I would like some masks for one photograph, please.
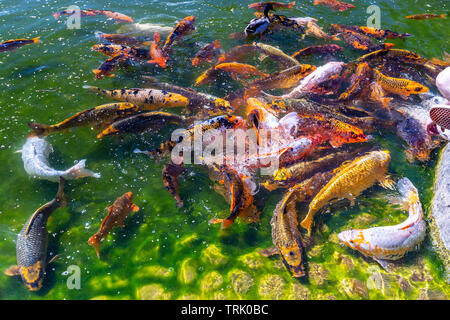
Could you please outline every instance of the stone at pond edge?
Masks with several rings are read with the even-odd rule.
[[[232,284],[232,286],[235,292],[239,295],[245,294],[245,293],[249,291],[252,286],[254,281],[253,279],[248,273],[241,270],[233,270],[229,272],[228,276]]]
[[[206,262],[206,263],[218,266],[226,264],[228,260],[221,251],[216,245],[211,245],[202,251],[201,257],[202,261]]]
[[[323,285],[327,282],[329,274],[329,271],[322,266],[316,263],[311,262],[310,264],[309,262],[309,273],[308,271],[309,278],[311,282],[312,283],[318,286],[322,286]]]
[[[293,300],[310,300],[310,293],[308,288],[298,283],[293,283],[291,286],[290,294],[288,298],[288,299]]]
[[[215,289],[219,287],[223,283],[223,279],[222,275],[215,271],[214,271],[210,273],[209,273],[202,279],[201,283],[201,287],[203,291],[210,291]]]
[[[420,291],[419,295],[418,300],[448,300],[448,297],[442,292],[437,290],[433,290],[428,288],[422,288]]]
[[[181,267],[178,274],[178,278],[180,282],[184,284],[188,284],[192,282],[195,279],[196,275],[196,271],[195,267],[196,265],[195,261],[192,259],[188,258],[182,262]]]
[[[355,279],[344,279],[340,282],[339,286],[339,290],[345,295],[352,299],[360,299],[358,298],[368,299],[368,290],[365,284],[359,280]]]
[[[266,258],[255,252],[253,252],[241,256],[237,259],[252,269],[256,269],[262,267],[264,264],[264,259],[266,259]]]
[[[376,290],[380,292],[384,296],[389,297],[393,297],[394,292],[392,288],[392,284],[395,280],[392,275],[390,275],[383,273],[376,267],[369,267],[367,271],[370,275],[366,283],[368,290]]]
[[[277,300],[281,299],[285,285],[284,280],[280,276],[276,275],[269,275],[264,276],[260,281],[258,292],[261,298],[269,300]]]
[[[140,269],[138,271],[135,275],[135,277],[140,279],[145,278],[166,278],[174,274],[173,271],[172,271],[168,269],[157,265],[153,265],[151,266],[147,266]]]
[[[434,197],[431,206],[431,212],[430,227],[433,244],[437,252],[443,261],[446,269],[446,280],[449,285],[450,283],[450,148],[448,143],[447,145],[441,153],[439,162],[437,166],[436,176],[434,190]]]
[[[192,294],[188,294],[186,295],[180,296],[180,297],[176,299],[179,300],[200,300],[200,297],[198,295]]]
[[[144,300],[166,300],[170,299],[171,295],[170,293],[165,292],[164,288],[159,284],[152,284],[141,287],[138,291],[137,295],[139,299]]]

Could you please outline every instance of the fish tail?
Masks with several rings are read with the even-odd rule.
[[[99,92],[100,90],[100,88],[93,86],[87,85],[83,85],[83,89],[87,89],[90,90],[94,92]]]
[[[64,192],[65,179],[61,176],[57,193],[55,197],[55,200],[59,203],[60,207],[63,207],[67,205],[67,198]]]
[[[95,75],[96,78],[99,79],[103,77],[101,74],[103,72],[99,69],[94,69],[92,70]]]
[[[52,132],[52,127],[53,126],[44,124],[29,122],[28,125],[32,131],[32,133],[28,136],[34,136],[39,137],[46,136]]]
[[[405,177],[405,178],[400,179],[397,183],[397,186],[400,193],[403,197],[407,198],[410,196],[411,192],[417,193],[417,189],[416,188],[409,179]]]
[[[86,160],[87,159],[82,159],[84,160],[81,160],[75,165],[67,170],[67,176],[71,178],[76,179],[84,177],[91,177],[100,178],[100,174],[98,173],[92,172],[92,171],[85,168]]]
[[[222,47],[220,43],[220,40],[218,39],[214,41],[213,44],[215,48],[221,48]]]
[[[39,43],[40,41],[39,42],[39,37],[36,37],[32,39],[33,41],[33,43]]]
[[[304,219],[300,224],[300,225],[308,231],[308,236],[312,235],[311,234],[312,218],[313,216],[309,211],[307,215]]]
[[[441,14],[440,17],[445,19],[447,16],[446,14]]]

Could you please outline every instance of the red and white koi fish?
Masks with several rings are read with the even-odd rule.
[[[403,198],[404,204],[409,210],[409,217],[403,222],[397,225],[391,226],[377,227],[366,229],[357,229],[344,231],[337,235],[341,241],[349,247],[356,250],[378,262],[382,267],[386,267],[388,260],[397,260],[401,258],[408,252],[412,250],[416,247],[424,240],[426,229],[422,207],[417,190],[408,178],[404,178],[398,181],[398,189]]]

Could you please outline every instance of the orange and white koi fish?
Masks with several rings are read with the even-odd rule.
[[[222,70],[233,74],[237,74],[244,77],[248,77],[253,75],[256,76],[262,77],[266,77],[269,75],[260,71],[255,67],[251,65],[234,62],[228,62],[226,63],[222,63],[215,66],[216,71],[217,70]]]
[[[118,22],[124,22],[133,23],[134,21],[132,18],[124,14],[117,12],[106,10],[90,10],[88,11],[92,12],[97,15],[104,15],[110,19],[114,20]]]
[[[407,19],[422,20],[433,18],[442,18],[444,19],[448,16],[445,14],[415,14],[417,15],[412,15],[406,16]]]
[[[401,258],[408,252],[417,247],[424,239],[426,231],[426,225],[423,214],[422,205],[419,199],[418,191],[408,178],[403,178],[397,183],[399,191],[403,197],[404,205],[409,212],[409,217],[403,222],[397,225],[391,226],[376,227],[367,229],[357,229],[344,231],[338,234],[338,238],[346,245],[351,248],[358,251],[367,256],[372,258],[385,268],[388,260],[397,260]]]
[[[160,35],[157,31],[154,35],[154,40],[151,45],[150,50],[150,54],[152,59],[148,61],[148,63],[153,64],[157,64],[161,67],[164,68],[166,67],[167,57],[164,56],[161,49],[159,48],[158,44],[160,40]]]

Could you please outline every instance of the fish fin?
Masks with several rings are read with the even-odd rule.
[[[39,37],[36,37],[32,39],[33,41],[33,43],[40,43]]]
[[[86,159],[81,159],[77,164],[70,168],[66,171],[67,176],[70,178],[76,179],[84,177],[89,177],[100,178],[101,175],[85,168]]]
[[[381,259],[373,258],[385,271],[389,272],[389,261]]]
[[[55,200],[59,202],[60,207],[62,207],[66,206],[67,202],[67,198],[64,192],[65,179],[61,176],[57,193],[55,197]]]
[[[219,41],[218,39],[214,41],[213,44],[215,48],[221,48],[222,47],[220,43],[220,39]]]
[[[213,218],[209,220],[210,225],[211,224],[216,224],[221,223],[225,220],[223,219]]]
[[[131,207],[131,211],[134,212],[138,212],[140,208],[135,204],[132,204]]]
[[[58,254],[54,256],[47,264],[50,264],[54,262],[62,256],[61,254]]]
[[[300,222],[300,226],[304,228],[308,231],[307,235],[310,236],[311,236],[311,230],[313,214],[309,212],[311,212],[310,210],[307,215],[304,219],[304,220]]]
[[[389,175],[385,175],[382,180],[379,181],[380,185],[384,188],[392,190],[394,190],[394,183],[392,179],[391,179]]]
[[[269,57],[267,54],[263,53],[261,53],[258,58],[261,62],[262,61]]]
[[[16,265],[15,265],[9,267],[3,271],[4,274],[11,277],[15,276],[19,276],[20,274],[20,266]]]
[[[447,15],[445,14],[441,14],[440,17],[446,19]]]
[[[51,131],[51,125],[47,125],[38,123],[29,122],[28,125],[33,132],[29,135],[29,137],[33,136],[40,137],[48,135]]]
[[[261,249],[257,250],[258,254],[259,254],[265,257],[269,257],[275,255],[279,255],[280,253],[278,249],[275,246],[264,249]]]
[[[159,31],[158,33],[157,31],[154,35],[154,40],[156,43],[160,42],[161,39]]]
[[[99,238],[97,235],[98,234],[94,234],[90,239],[89,237],[88,244],[93,246],[96,252],[98,259],[100,259],[99,248],[100,239]]]
[[[350,206],[353,206],[351,207],[355,206],[355,197],[351,194],[350,193],[346,195],[346,197],[350,202]]]

